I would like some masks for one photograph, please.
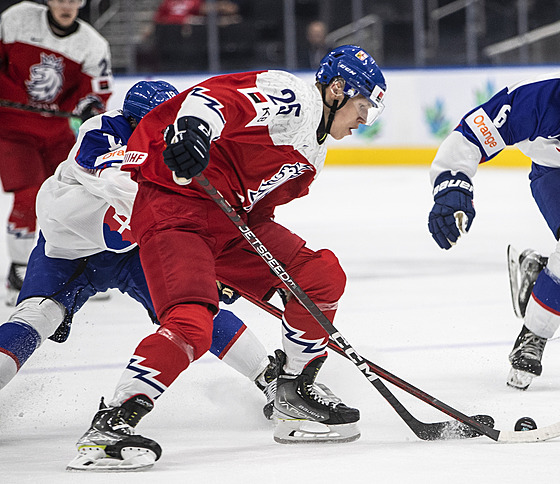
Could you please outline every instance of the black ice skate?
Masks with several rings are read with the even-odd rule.
[[[282,350],[276,349],[274,356],[268,356],[270,361],[268,366],[265,369],[255,380],[256,385],[265,395],[267,399],[267,402],[263,408],[263,413],[267,419],[271,420],[273,417],[274,403],[276,392],[277,378],[285,362],[286,356]]]
[[[7,306],[15,306],[20,291],[22,287],[25,276],[27,266],[25,264],[11,263],[6,283],[6,298],[5,302]]]
[[[542,366],[541,362],[544,349],[547,339],[539,337],[533,333],[524,325],[519,335],[509,356],[509,360],[512,366],[507,381],[507,385],[522,390],[526,390],[535,376],[540,376],[542,372]]]
[[[508,248],[508,267],[509,271],[511,295],[515,313],[517,317],[524,318],[530,297],[537,278],[548,262],[548,258],[531,249],[526,249],[520,254],[510,245]]]
[[[150,468],[161,455],[162,451],[160,446],[154,441],[139,435],[135,435],[134,428],[143,416],[153,409],[153,402],[146,395],[136,395],[117,407],[107,407],[102,398],[99,410],[94,417],[90,428],[77,442],[78,455],[67,465],[67,470],[105,471],[136,471]]]
[[[274,441],[281,443],[287,443],[322,442],[326,443],[349,442],[356,440],[361,436],[357,424],[360,417],[359,410],[347,406],[324,385],[314,385],[315,377],[327,357],[324,356],[311,361],[304,369],[300,375],[281,374],[277,380],[277,387],[274,405],[275,416],[278,420],[274,435]]]

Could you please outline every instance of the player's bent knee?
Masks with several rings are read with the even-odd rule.
[[[41,343],[54,333],[63,320],[66,314],[66,309],[62,304],[55,300],[42,297],[32,297],[25,300],[18,304],[14,311],[8,320],[12,322],[16,322],[22,323],[31,327],[38,333],[41,339]]]
[[[187,304],[179,304],[169,309],[165,314],[161,322],[162,329],[168,330],[177,338],[193,349],[195,361],[197,359],[209,350],[212,342],[213,314],[206,305],[193,303]]]
[[[321,302],[333,302],[338,301],[344,292],[346,281],[346,275],[340,264],[338,259],[334,253],[327,249],[322,249],[314,253],[314,255],[303,263],[295,277],[298,282],[310,297],[316,301]]]

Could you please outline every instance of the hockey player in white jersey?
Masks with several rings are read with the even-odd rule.
[[[38,196],[38,215],[41,231],[38,242],[29,260],[28,270],[14,312],[0,328],[0,388],[5,386],[34,352],[47,338],[59,342],[66,341],[74,314],[96,293],[115,287],[137,300],[145,307],[152,321],[158,324],[139,259],[137,246],[130,236],[128,222],[137,187],[128,174],[120,170],[128,139],[140,119],[151,109],[177,94],[176,89],[165,81],[140,81],[127,92],[122,111],[114,110],[86,121],[81,127],[77,141],[67,159],[43,185]],[[277,365],[276,358],[267,356],[265,348],[241,320],[229,311],[221,310],[215,318],[211,352],[256,383],[265,394],[273,392]],[[235,294],[219,284],[220,300],[227,302],[235,301]],[[273,393],[264,413],[271,418]],[[136,402],[132,398],[127,405],[135,408]]]
[[[474,108],[465,115],[457,127],[442,143],[431,166],[430,176],[433,187],[434,205],[429,215],[428,227],[435,241],[443,249],[450,249],[462,234],[468,232],[475,216],[472,180],[479,164],[490,160],[507,146],[515,146],[531,159],[530,185],[533,197],[556,240],[560,237],[560,101],[560,72],[513,84],[503,89],[485,103]],[[542,374],[542,356],[546,342],[554,335],[560,324],[560,243],[548,259],[533,251],[525,251],[513,260],[512,281],[521,283],[513,293],[515,310],[524,318],[524,324],[509,355],[511,370],[507,379],[508,386],[526,390],[534,377]],[[523,274],[517,274],[517,265]]]

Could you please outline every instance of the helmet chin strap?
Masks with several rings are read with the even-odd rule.
[[[334,100],[330,106],[326,100],[326,91],[327,85],[323,84],[322,83],[321,88],[322,100],[324,105],[330,109],[327,121],[325,126],[325,120],[323,115],[321,122],[317,130],[317,140],[320,145],[325,141],[328,134],[330,134],[330,131],[336,112],[344,106],[348,101],[349,97],[345,95],[340,105],[338,100]]]

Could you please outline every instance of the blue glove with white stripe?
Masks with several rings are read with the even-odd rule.
[[[428,228],[437,244],[444,249],[449,249],[455,244],[462,233],[468,232],[476,213],[474,208],[473,197],[473,187],[470,178],[460,171],[453,175],[450,170],[442,173],[436,178],[433,191],[434,205],[429,215]]]

